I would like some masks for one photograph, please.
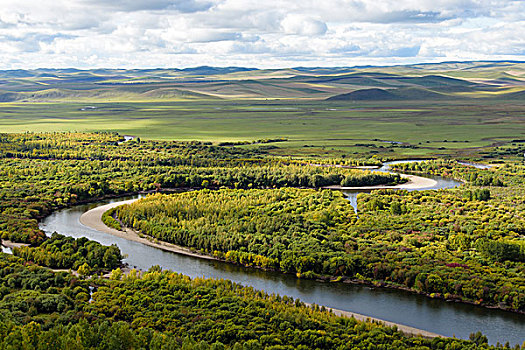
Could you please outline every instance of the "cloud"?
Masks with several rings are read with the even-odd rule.
[[[206,43],[222,41],[226,41],[240,39],[241,35],[239,33],[225,32],[218,31],[214,30],[202,29],[197,29],[189,32],[188,39],[187,40],[191,42],[198,43]]]
[[[88,6],[98,5],[98,6],[126,12],[141,11],[175,10],[184,13],[190,13],[208,10],[213,4],[207,1],[191,0],[122,0],[113,0],[109,1],[105,0],[81,0]]]
[[[338,65],[408,63],[441,60],[510,59],[525,60],[525,37],[516,33],[525,32],[525,1],[509,0],[326,0],[321,2],[317,0],[166,0],[56,0],[49,2],[37,0],[1,0],[0,25],[0,68],[69,67],[182,67],[202,65],[246,65],[260,67],[275,67],[307,65],[333,66]]]
[[[371,55],[378,57],[415,57],[419,54],[420,50],[420,45],[415,45],[417,46],[403,47],[398,47],[391,49],[386,48],[388,49],[379,50],[375,52],[371,53]]]
[[[416,22],[422,23],[427,22],[440,22],[449,17],[447,17],[438,12],[428,11],[427,12],[404,10],[406,11],[393,11],[379,14],[374,16],[368,17],[370,21],[378,23],[384,23],[407,22],[409,23]]]
[[[308,17],[300,15],[291,14],[285,17],[281,23],[282,28],[285,34],[292,34],[313,36],[325,34],[327,30],[327,26],[324,22]]]
[[[420,47],[421,46],[417,45],[415,46],[409,47],[405,47],[397,48],[391,52],[392,53],[388,56],[401,57],[416,57],[420,51]]]
[[[346,54],[344,55],[351,54],[358,54],[362,52],[362,49],[358,46],[350,43],[346,44],[346,43],[342,46],[337,46],[330,48],[329,52],[331,53],[338,54]]]

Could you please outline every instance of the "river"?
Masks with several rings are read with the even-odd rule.
[[[115,243],[127,257],[123,260],[133,267],[146,270],[155,265],[193,277],[203,277],[228,279],[238,283],[271,293],[292,296],[308,303],[313,303],[347,311],[354,312],[448,336],[468,339],[469,334],[479,330],[486,335],[492,344],[509,342],[513,345],[522,343],[525,339],[525,316],[500,310],[483,308],[478,306],[433,299],[404,291],[342,283],[330,283],[299,279],[292,275],[247,268],[217,261],[200,259],[168,252],[91,229],[81,224],[78,219],[85,212],[95,207],[112,202],[125,200],[132,197],[104,201],[93,204],[82,205],[58,211],[54,213],[41,222],[40,227],[48,235],[55,232],[74,237],[86,237],[106,245]],[[434,177],[438,182],[439,188],[447,188],[458,186],[458,182]]]
[[[462,165],[474,167],[478,169],[489,169],[493,167],[493,165],[482,164],[480,163],[476,163],[464,161],[458,161],[458,163]]]
[[[413,189],[407,188],[406,191],[423,190],[429,190],[448,189],[456,187],[461,185],[462,183],[456,180],[442,177],[439,176],[423,175],[418,174],[418,176],[432,179],[436,181],[435,185],[427,187],[420,189]],[[382,172],[393,173],[391,170],[391,166],[396,164],[405,163],[421,162],[425,160],[416,159],[418,160],[403,160],[386,162],[380,167],[375,168],[367,169],[373,172]],[[344,193],[347,197],[354,209],[358,216],[358,210],[357,195],[360,193],[365,191],[361,190],[344,190]],[[398,189],[404,189],[402,185]],[[476,163],[468,163],[472,165]],[[367,192],[370,192],[370,190],[366,191]]]

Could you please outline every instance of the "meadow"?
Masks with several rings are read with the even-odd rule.
[[[524,101],[419,101],[351,101],[266,101],[195,100],[171,102],[69,103],[0,103],[0,129],[4,132],[48,132],[75,131],[82,132],[107,131],[136,136],[143,139],[224,142],[251,141],[280,138],[287,141],[269,144],[266,148],[275,155],[285,155],[328,154],[334,156],[361,154],[382,156],[388,158],[399,156],[411,157],[449,154],[465,154],[479,152],[482,148],[523,138],[525,123],[523,116],[525,105]]]

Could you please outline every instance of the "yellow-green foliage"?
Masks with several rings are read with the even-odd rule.
[[[340,318],[317,306],[308,307],[299,301],[285,296],[271,295],[227,281],[197,278],[193,280],[186,276],[154,268],[143,274],[132,271],[123,277],[117,269],[110,280],[91,278],[88,282],[65,272],[56,273],[37,266],[27,266],[19,259],[0,253],[0,349],[162,349],[241,349],[248,344],[253,348],[298,349],[346,349],[374,347],[384,349],[428,348],[439,343],[441,348],[468,348],[474,350],[491,348],[483,341],[476,343],[450,338],[432,340],[406,336],[396,329],[369,322],[362,322],[349,318]]]
[[[379,281],[403,286],[437,296],[474,301],[482,304],[493,305],[521,311],[525,309],[525,291],[523,243],[522,236],[525,232],[525,220],[517,210],[502,204],[497,205],[465,197],[464,190],[414,192],[385,190],[360,194],[358,198],[359,218],[343,195],[336,192],[293,189],[265,190],[223,190],[217,191],[199,191],[169,195],[155,195],[117,209],[117,215],[128,226],[159,239],[203,251],[234,263],[276,269],[303,277],[338,276]]]
[[[240,190],[198,191],[169,195],[154,195],[117,209],[117,215],[125,224],[156,238],[178,244],[204,250],[233,262],[267,268],[282,268],[288,271],[306,272],[310,270],[307,266],[309,259],[305,260],[301,266],[288,267],[284,268],[284,257],[295,252],[316,250],[320,253],[332,251],[331,244],[326,238],[330,236],[339,236],[357,219],[350,204],[341,193],[327,190],[321,191],[287,188],[271,190]]]
[[[313,166],[292,161],[266,158],[260,152],[234,149],[227,147],[218,147],[198,142],[171,142],[135,141],[119,144],[121,137],[113,133],[72,134],[68,133],[47,133],[39,134],[26,133],[22,134],[0,134],[0,230],[1,238],[20,242],[37,243],[44,239],[43,233],[38,229],[36,220],[56,209],[84,201],[110,195],[167,189],[208,187],[215,188],[223,186],[239,188],[280,187],[290,186],[299,187],[315,187],[340,184],[348,179],[358,184],[366,185],[396,182],[400,178],[389,174],[377,174],[355,169]]]

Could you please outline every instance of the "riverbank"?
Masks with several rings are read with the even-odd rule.
[[[338,316],[343,317],[350,318],[354,318],[357,320],[367,322],[373,322],[382,324],[388,327],[397,327],[397,329],[407,335],[412,336],[421,336],[425,338],[434,338],[445,337],[439,334],[419,329],[401,324],[387,321],[380,319],[352,312],[332,308],[324,307],[329,311]],[[314,304],[304,303],[306,305],[310,307]]]
[[[210,260],[220,260],[214,257],[202,254],[195,253],[189,249],[169,243],[160,241],[152,241],[140,236],[134,231],[128,228],[123,231],[116,230],[105,225],[102,220],[102,215],[108,210],[121,205],[132,203],[139,199],[133,199],[124,201],[116,202],[97,207],[88,211],[81,215],[80,219],[80,223],[90,228],[119,237],[144,244],[149,246],[167,251]]]
[[[401,177],[407,179],[408,181],[404,183],[396,185],[385,185],[367,186],[351,187],[347,187],[336,185],[323,187],[323,189],[344,190],[364,190],[387,189],[400,189],[415,190],[419,190],[427,188],[431,188],[437,185],[437,181],[432,179],[414,175],[400,174]]]

